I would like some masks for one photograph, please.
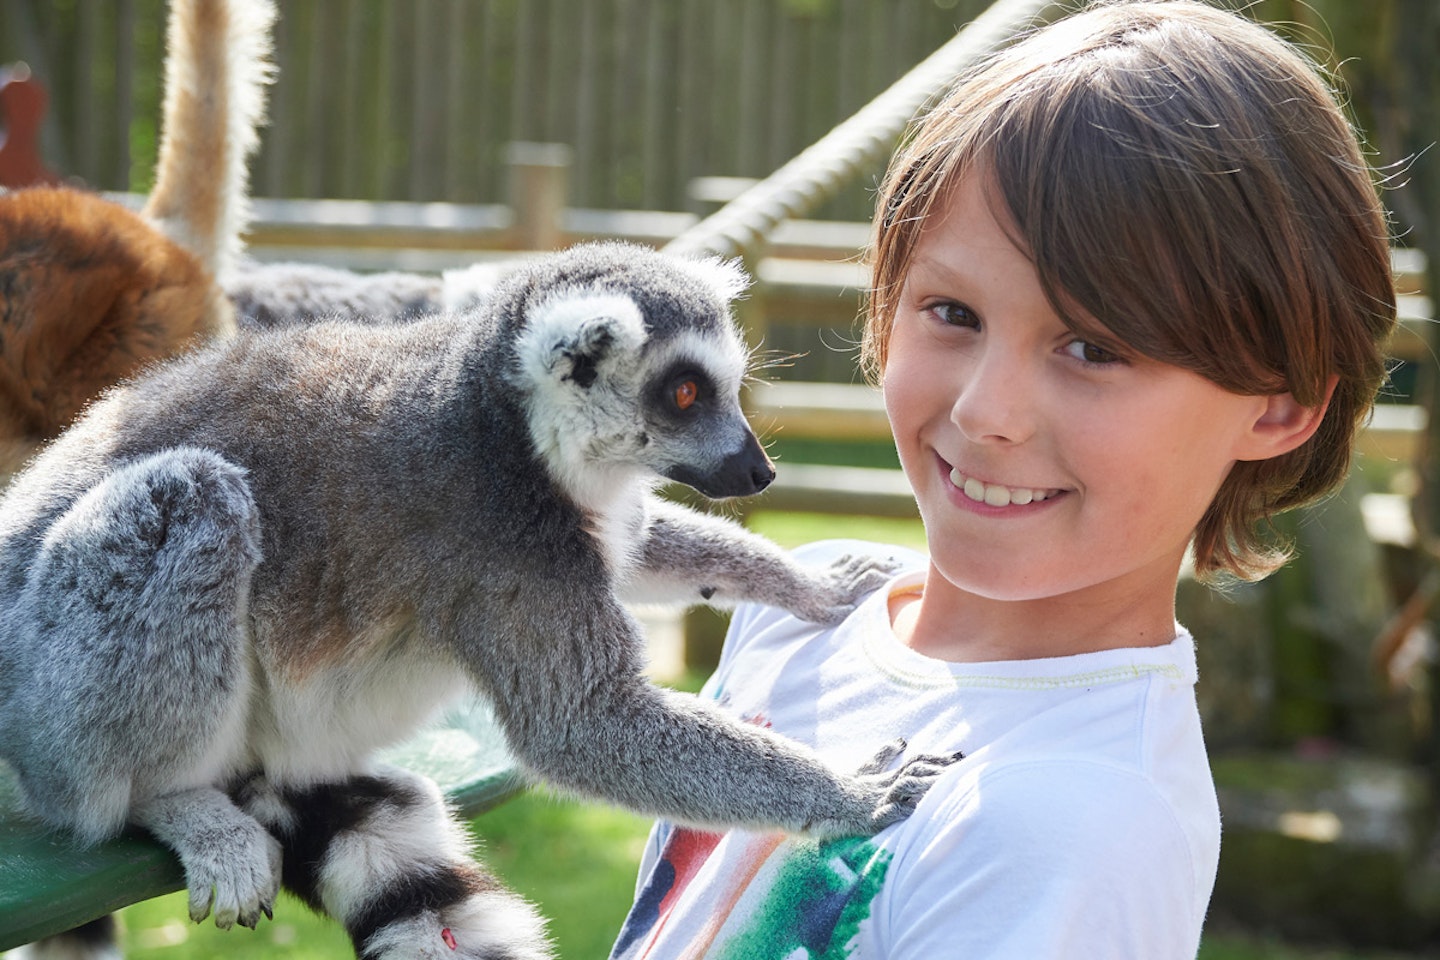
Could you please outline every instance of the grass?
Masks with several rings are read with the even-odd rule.
[[[759,510],[747,517],[747,526],[789,548],[827,538],[851,538],[905,546],[920,550],[925,550],[924,528],[918,519],[899,519],[803,513],[785,513]]]

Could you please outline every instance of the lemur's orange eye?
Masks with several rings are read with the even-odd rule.
[[[692,406],[698,397],[698,389],[696,383],[692,380],[684,380],[675,386],[673,396],[676,407],[680,410],[685,410]]]

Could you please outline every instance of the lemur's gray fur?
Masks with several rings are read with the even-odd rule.
[[[221,276],[222,285],[242,325],[270,329],[338,318],[364,322],[390,322],[443,312],[470,311],[482,304],[501,276],[518,264],[518,260],[484,261],[437,275],[403,272],[363,273],[316,264],[292,262],[268,263],[244,258]]]
[[[617,595],[623,591],[690,601],[761,600],[815,621],[837,621],[886,574],[861,563],[811,571],[737,525],[664,502],[651,492],[662,479],[679,480],[714,498],[758,492],[774,471],[742,415],[737,395],[748,359],[727,313],[744,277],[728,264],[677,261],[635,246],[587,246],[527,264],[505,279],[480,310],[386,325],[332,323],[248,333],[166,364],[111,393],[19,475],[0,504],[0,754],[16,768],[35,813],[92,841],[138,823],[177,851],[185,867],[194,918],[252,925],[272,907],[282,842],[287,885],[346,923],[362,956],[546,957],[539,920],[470,862],[437,794],[420,777],[371,765],[372,751],[405,737],[451,697],[472,688],[489,698],[516,758],[537,777],[569,790],[693,824],[767,827],[823,835],[868,833],[904,817],[951,758],[914,757],[896,766],[894,746],[858,776],[835,774],[804,748],[644,680],[640,632]]]

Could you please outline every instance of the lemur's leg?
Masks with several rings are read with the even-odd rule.
[[[128,821],[149,828],[180,855],[191,891],[192,915],[201,920],[213,904],[218,925],[253,922],[269,906],[278,885],[273,841],[209,784],[226,780],[241,761],[250,682],[248,654],[240,625],[252,571],[260,558],[257,515],[243,472],[211,452],[177,448],[120,467],[77,499],[47,530],[12,616],[31,632],[34,658],[18,712],[33,742],[46,745],[43,763],[21,763],[26,792],[41,814],[93,841],[114,834]]]
[[[398,768],[386,767],[339,782],[300,788],[278,787],[257,778],[237,792],[238,803],[269,828],[284,846],[284,885],[315,908],[343,922],[361,960],[399,960],[403,958],[458,958],[462,960],[543,960],[552,956],[541,918],[530,905],[500,886],[472,857],[463,829],[450,814],[437,787],[426,778]]]
[[[836,623],[851,611],[860,598],[883,584],[895,565],[868,556],[844,557],[827,568],[810,568],[798,562],[772,542],[724,518],[701,513],[653,496],[647,499],[639,562],[622,587],[625,600],[694,603],[702,601],[725,607],[746,600],[780,607],[803,619],[820,623]]]
[[[513,607],[525,613],[489,630],[505,635],[505,646],[488,645],[461,652],[476,661],[471,670],[485,690],[517,759],[548,783],[643,812],[702,827],[748,827],[808,833],[816,837],[867,835],[908,816],[927,789],[957,757],[919,754],[877,742],[871,746],[882,762],[855,773],[834,771],[815,751],[761,727],[744,723],[693,696],[657,687],[643,677],[643,641],[639,627],[610,593],[574,588],[563,592],[538,579],[517,586]],[[475,635],[489,611],[476,611]]]
[[[170,793],[136,804],[135,820],[176,852],[185,868],[190,918],[199,923],[213,911],[216,926],[227,929],[236,923],[251,928],[256,927],[261,913],[271,917],[280,882],[281,853],[280,846],[255,819],[237,808],[226,794],[214,788],[202,787]]]

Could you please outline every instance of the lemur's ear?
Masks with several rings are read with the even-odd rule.
[[[714,257],[699,259],[678,258],[676,264],[694,278],[708,286],[727,303],[743,296],[750,287],[752,280],[743,267],[743,262],[738,258],[727,260]]]
[[[522,373],[533,382],[571,383],[584,389],[592,386],[607,360],[639,350],[647,336],[641,312],[632,300],[620,294],[565,291],[547,298],[531,310],[517,345],[518,357]]]

